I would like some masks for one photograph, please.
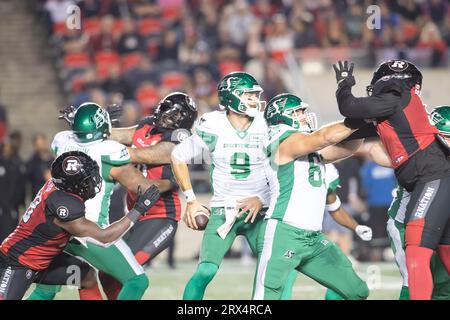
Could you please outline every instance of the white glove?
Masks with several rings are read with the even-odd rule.
[[[372,238],[372,229],[369,227],[365,225],[358,225],[355,229],[356,234],[364,241],[370,241]]]

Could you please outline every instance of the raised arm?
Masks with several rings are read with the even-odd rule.
[[[338,88],[336,92],[336,96],[340,113],[345,117],[361,119],[367,119],[385,117],[393,114],[398,106],[400,98],[397,91],[393,90],[374,90],[374,95],[367,97],[355,97],[351,91],[351,87],[355,85],[355,80],[353,76],[353,68],[354,64],[347,61],[340,61],[333,66],[336,75],[336,79],[338,83]]]
[[[133,141],[133,136],[136,130],[137,126],[138,125],[130,127],[124,128],[113,128],[111,134],[109,138],[127,146],[131,146]]]
[[[321,150],[320,153],[324,159],[325,163],[331,163],[340,160],[344,159],[351,156],[360,148],[363,143],[364,139],[356,139],[358,140],[343,141],[335,145],[329,146]]]
[[[155,145],[147,147],[141,148],[127,148],[130,155],[132,163],[140,164],[155,165],[171,164],[171,153],[175,147],[175,143],[170,142],[166,141],[161,141]]]
[[[128,190],[136,193],[139,186],[144,189],[146,189],[153,185],[156,185],[160,193],[162,193],[172,189],[176,187],[176,182],[166,179],[162,179],[154,180],[145,178],[141,172],[131,164],[127,165],[113,167],[110,172],[110,177],[114,180],[118,182]]]
[[[294,133],[292,134],[282,142],[278,150],[279,154],[278,163],[283,164],[289,162],[298,157],[303,156],[340,142],[349,136],[353,132],[357,129],[348,128],[343,121],[328,124],[322,127],[318,130],[308,135],[301,133]]]

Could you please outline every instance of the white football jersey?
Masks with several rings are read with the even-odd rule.
[[[98,224],[103,227],[109,225],[109,211],[110,199],[113,192],[114,181],[109,178],[109,173],[112,167],[127,164],[131,162],[130,154],[125,146],[115,141],[110,140],[96,141],[88,143],[82,143],[78,141],[75,135],[72,131],[62,131],[57,134],[52,142],[51,147],[55,155],[58,156],[65,152],[72,151],[80,151],[85,153],[91,157],[98,164],[103,181],[101,190],[94,198],[90,199],[85,202],[86,212],[86,218]]]
[[[320,154],[315,152],[298,158],[288,163],[281,165],[277,165],[274,161],[274,156],[280,143],[297,131],[288,125],[281,124],[279,125],[270,127],[264,143],[267,153],[271,160],[271,167],[277,178],[272,180],[271,189],[271,203],[268,211],[265,217],[279,220],[285,223],[304,230],[319,231],[322,229],[322,223],[325,210],[327,191],[332,184],[336,184],[336,175],[332,171],[328,176],[327,182],[326,167]]]
[[[230,122],[225,111],[214,111],[203,115],[198,121],[193,133],[202,139],[208,150],[210,165],[210,176],[214,194],[211,200],[211,207],[220,207],[225,206],[225,201],[233,201],[251,196],[260,196],[263,200],[264,206],[268,206],[270,199],[270,193],[268,184],[271,172],[268,161],[263,148],[263,140],[268,128],[262,113],[256,116],[247,130],[243,131],[236,130]]]

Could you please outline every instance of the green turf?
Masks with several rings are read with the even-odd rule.
[[[208,287],[205,295],[205,299],[250,299],[252,287],[255,264],[254,262],[249,265],[242,265],[238,259],[229,259],[224,261],[217,275]],[[150,282],[150,286],[143,299],[165,299],[169,300],[176,299],[181,299],[184,287],[192,273],[196,270],[196,261],[190,261],[188,262],[179,262],[176,269],[172,270],[162,265],[157,265],[147,270]],[[397,299],[398,297],[401,285],[401,277],[394,263],[379,263],[375,264],[361,263],[356,268],[359,275],[368,282],[368,285],[371,290],[369,299]],[[293,299],[317,299],[322,300],[326,289],[304,275],[299,275],[295,284],[293,292]],[[73,288],[68,287],[64,287],[61,293],[57,294],[57,299],[78,299],[78,291]]]

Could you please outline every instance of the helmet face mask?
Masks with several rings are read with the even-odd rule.
[[[197,117],[198,113],[196,104],[187,94],[180,92],[175,92],[170,94],[160,101],[154,113],[156,127],[163,129],[177,129],[182,128],[190,130]]]
[[[79,151],[70,151],[62,154],[53,161],[51,169],[52,181],[57,188],[63,191],[77,195],[85,201],[94,197],[101,190],[103,181],[100,175],[99,167],[96,162],[87,155]]]
[[[72,125],[72,130],[80,142],[85,143],[106,139],[111,133],[112,126],[108,112],[97,104],[90,102],[81,104],[76,111]]]
[[[291,126],[294,129],[300,132],[311,133],[317,129],[317,118],[315,113],[308,111],[309,106],[298,97],[291,94],[280,94],[270,100],[264,113],[264,116],[269,126],[273,125],[284,124]]]
[[[224,109],[229,110],[238,114],[246,115],[250,117],[254,117],[265,109],[265,101],[261,101],[261,94],[263,93],[263,89],[258,83],[250,74],[243,72],[234,72],[225,76],[220,82],[217,89],[218,91],[220,107]]]

